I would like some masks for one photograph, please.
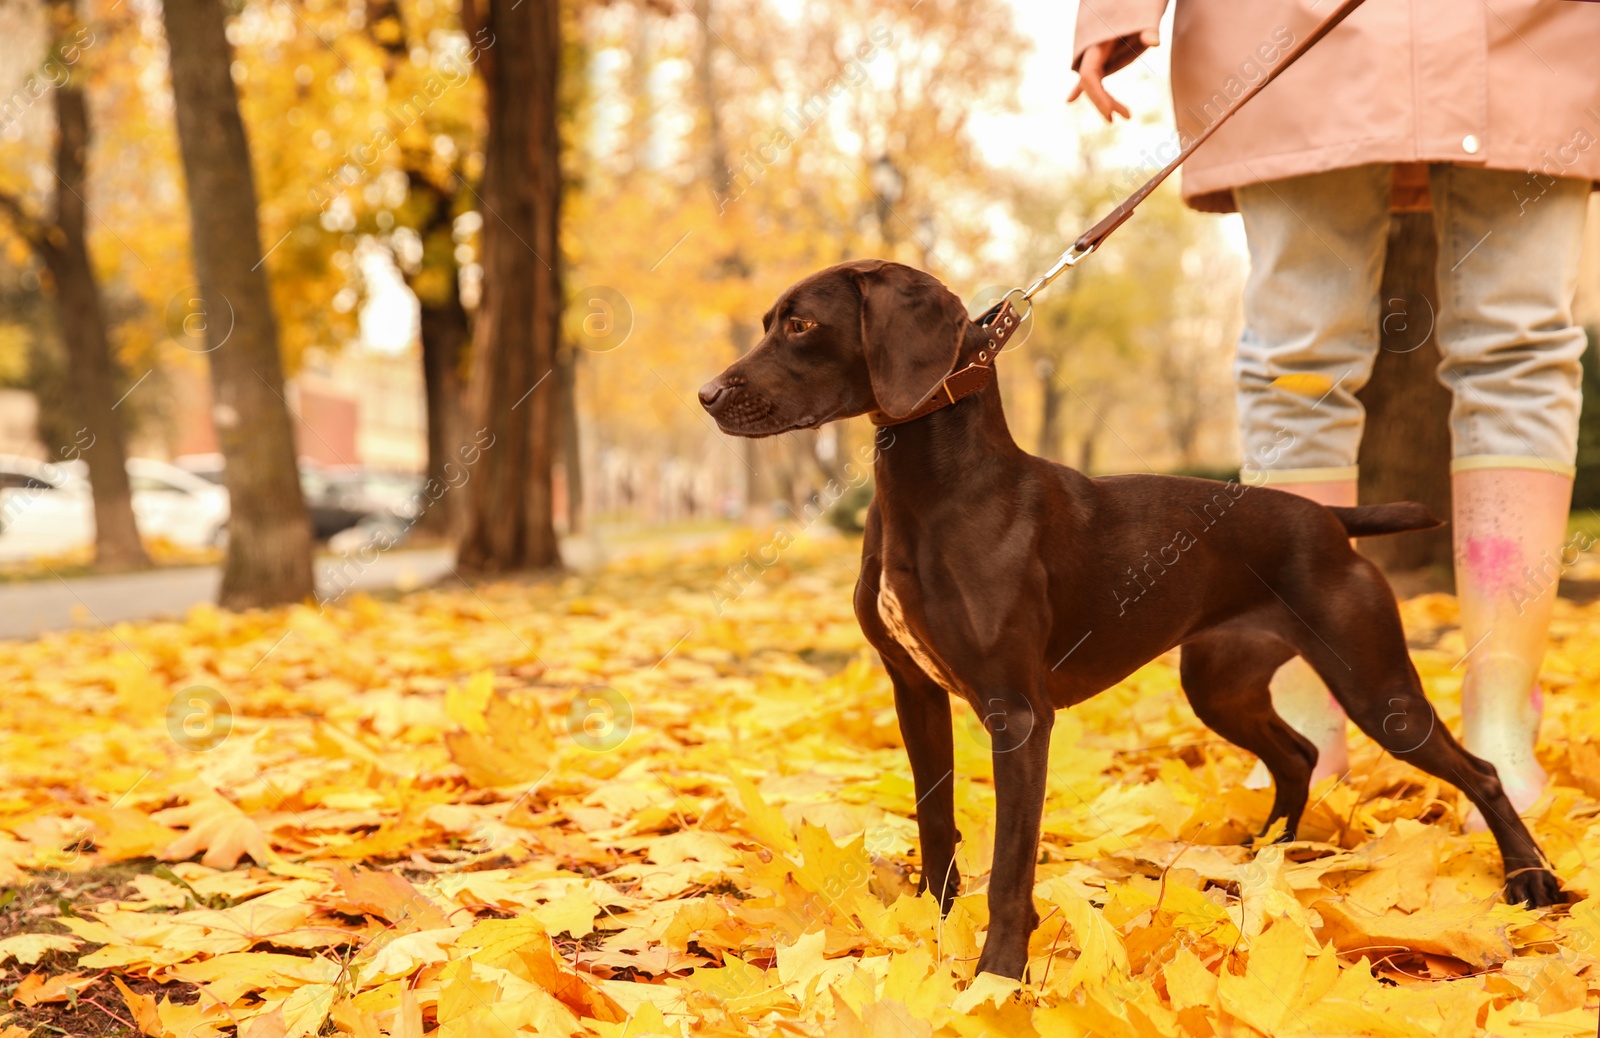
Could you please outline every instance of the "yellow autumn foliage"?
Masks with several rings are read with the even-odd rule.
[[[1593,1034],[1600,959],[1600,833],[1596,607],[1558,606],[1541,757],[1556,781],[1530,819],[1576,905],[1540,913],[1497,903],[1501,863],[1487,835],[1463,835],[1457,793],[1358,740],[1350,777],[1317,788],[1298,843],[1250,848],[1272,794],[1243,786],[1253,760],[1200,726],[1178,690],[1174,658],[1159,659],[1058,722],[1036,900],[1040,917],[1027,984],[971,974],[986,934],[993,795],[985,737],[963,706],[957,716],[959,860],[966,890],[945,919],[916,889],[916,805],[887,682],[850,614],[854,544],[808,536],[733,601],[711,594],[744,541],[557,581],[418,591],[398,599],[231,615],[202,607],[180,622],[126,624],[1,645],[0,879],[35,909],[6,913],[0,946],[13,1032],[24,1033],[42,1010],[92,998],[149,1035],[311,1036],[732,1035],[900,1036]],[[1432,595],[1404,605],[1415,658],[1446,723],[1458,719],[1460,638],[1451,599]]]

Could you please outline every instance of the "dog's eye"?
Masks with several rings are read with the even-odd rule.
[[[817,322],[796,317],[792,317],[787,320],[786,329],[790,334],[799,334],[809,330],[817,326]]]

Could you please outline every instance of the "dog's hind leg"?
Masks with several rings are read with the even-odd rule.
[[[1259,757],[1273,778],[1275,797],[1266,828],[1279,818],[1286,819],[1282,840],[1293,840],[1307,801],[1310,777],[1317,759],[1317,747],[1282,720],[1273,707],[1268,683],[1280,665],[1295,654],[1293,649],[1275,636],[1228,630],[1209,633],[1182,645],[1180,676],[1185,693],[1199,719],[1219,735]]]
[[[1338,584],[1304,600],[1299,615],[1286,619],[1285,632],[1299,621],[1298,646],[1355,724],[1393,755],[1461,789],[1480,810],[1500,848],[1505,868],[1507,901],[1541,907],[1563,902],[1558,882],[1545,866],[1537,844],[1505,794],[1493,765],[1466,752],[1440,720],[1426,697],[1408,653],[1393,595],[1375,566],[1357,556]]]

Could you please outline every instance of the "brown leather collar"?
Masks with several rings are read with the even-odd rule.
[[[877,427],[896,426],[917,420],[979,392],[988,385],[993,375],[995,358],[1022,325],[1008,298],[976,322],[988,331],[989,337],[985,345],[979,349],[974,360],[945,376],[932,396],[907,415],[892,417],[880,411],[869,412],[869,419]]]

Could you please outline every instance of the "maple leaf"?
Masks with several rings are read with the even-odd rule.
[[[330,874],[344,896],[332,900],[330,908],[354,914],[369,913],[391,922],[424,929],[441,928],[450,925],[446,915],[432,899],[418,891],[410,881],[396,872],[370,869],[352,870],[342,864],[332,867]]]
[[[1306,954],[1304,933],[1296,924],[1284,922],[1273,925],[1253,940],[1248,951],[1248,967],[1242,977],[1225,970],[1217,976],[1217,992],[1221,1006],[1231,1014],[1265,1034],[1279,1034],[1291,1029],[1302,1030],[1298,1025],[1306,1005],[1315,1002],[1326,994],[1338,976],[1337,962],[1330,951],[1312,958]]]
[[[1322,899],[1311,906],[1324,918],[1323,932],[1339,949],[1401,948],[1453,957],[1478,968],[1499,964],[1511,958],[1513,951],[1508,935],[1509,920],[1498,916],[1494,905],[1470,903],[1420,911],[1409,915],[1375,914],[1345,899]]]
[[[1021,987],[1021,981],[985,972],[975,977],[971,985],[956,998],[950,1007],[956,1012],[965,1015],[971,1013],[980,1006],[987,1004],[998,1006],[1008,1001]]]
[[[476,979],[471,962],[464,962],[448,970],[440,991],[438,1007],[439,1038],[471,1038],[476,1035],[491,1038],[511,1038],[513,1032],[509,1025],[494,1012],[494,1007],[501,995],[501,987],[491,979]]]
[[[22,979],[11,996],[11,1001],[26,1007],[31,1007],[43,1003],[66,1001],[72,999],[98,981],[99,977],[87,977],[81,973],[62,973],[51,976],[43,973],[30,973]]]
[[[268,864],[277,860],[265,835],[253,820],[236,805],[207,787],[199,786],[189,789],[189,804],[159,812],[153,817],[163,825],[187,826],[187,830],[162,849],[159,856],[166,861],[183,860],[203,851],[202,864],[215,868],[231,868],[246,854],[259,864]]]
[[[318,1033],[330,1015],[338,987],[332,984],[307,984],[294,990],[275,1011],[282,1018],[266,1026],[281,1024],[282,1030],[280,1038],[301,1038]]]
[[[162,1038],[216,1038],[222,1034],[222,1028],[232,1025],[227,1006],[216,1002],[185,1004],[175,1003],[164,996],[157,1006]]]
[[[135,808],[126,806],[114,807],[89,806],[83,809],[82,814],[94,823],[96,840],[101,854],[109,861],[115,861],[141,857],[155,856],[179,837],[178,833]]]
[[[333,983],[340,974],[339,964],[326,957],[309,957],[272,952],[240,952],[224,952],[199,962],[185,963],[170,967],[164,972],[167,977],[204,986],[209,993],[227,1004],[232,1004],[245,995],[266,989],[293,989],[303,985]]]
[[[289,1027],[284,1018],[282,1006],[251,1018],[239,1031],[239,1038],[288,1038]]]
[[[487,696],[465,695],[452,708],[452,717],[463,725],[463,730],[445,733],[444,739],[452,760],[459,766],[473,785],[489,788],[526,784],[549,772],[555,752],[555,736],[537,700],[527,694],[514,696],[494,692],[489,684]],[[485,682],[479,681],[474,687],[482,689]]]
[[[1120,933],[1087,901],[1058,882],[1046,886],[1046,898],[1058,908],[1070,927],[1080,954],[1068,969],[1063,980],[1064,990],[1069,992],[1092,980],[1098,981],[1112,974],[1125,974],[1128,969],[1127,955]]]
[[[662,940],[671,948],[680,952],[685,952],[693,936],[713,929],[729,918],[729,912],[719,904],[709,899],[700,898],[678,903],[674,909],[671,919],[661,931]]]
[[[599,909],[592,895],[580,885],[572,885],[559,899],[548,902],[534,911],[535,918],[552,934],[566,933],[573,937],[582,938],[593,932],[595,916]]]
[[[120,992],[135,1024],[143,1034],[162,1038],[164,1033],[156,1000],[153,996],[133,992],[120,978],[112,977],[113,982]]]
[[[386,935],[387,939],[374,941],[363,954],[370,950],[372,956],[364,959],[364,973],[370,977],[384,979],[407,976],[424,966],[447,962],[451,959],[450,948],[467,928],[466,927],[416,931],[397,936]]]
[[[35,965],[45,955],[53,951],[74,951],[81,945],[80,939],[67,935],[36,933],[27,933],[0,940],[0,966],[14,957],[20,965]]]
[[[752,783],[744,776],[734,775],[733,782],[745,814],[741,825],[747,833],[773,850],[792,853],[798,849],[794,834],[780,812],[768,805]]]

